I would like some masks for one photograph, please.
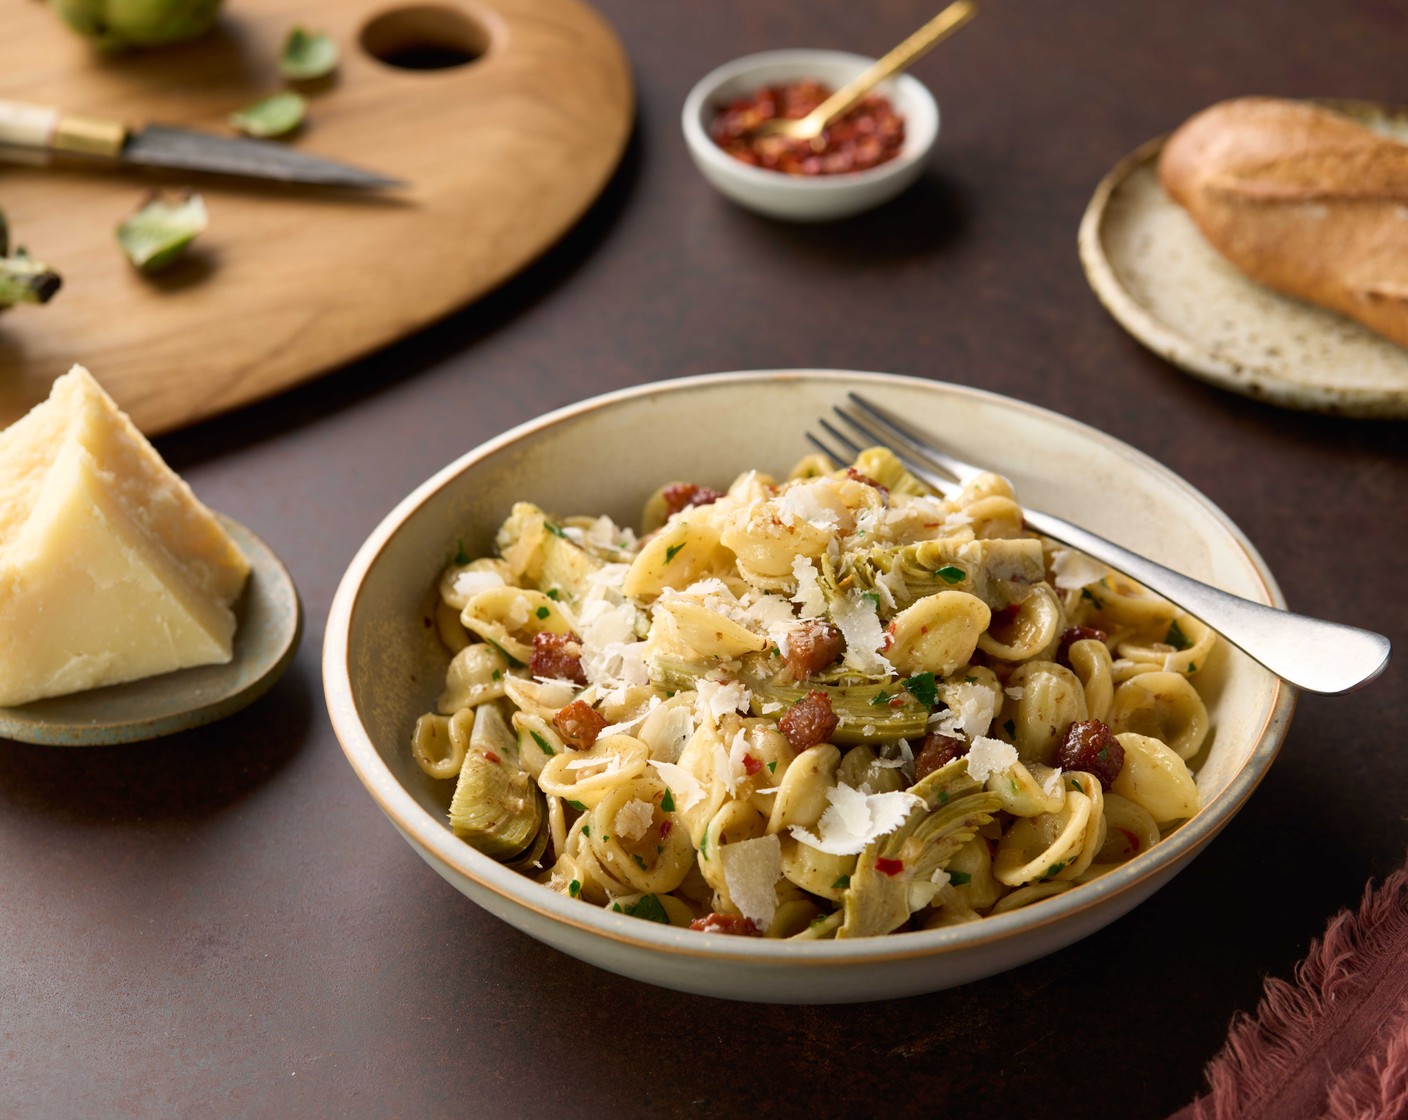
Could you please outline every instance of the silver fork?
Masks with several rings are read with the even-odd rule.
[[[1373,680],[1383,671],[1390,655],[1390,642],[1385,636],[1370,631],[1295,614],[1225,592],[1144,557],[1065,520],[1024,506],[1025,523],[1031,530],[1071,546],[1125,574],[1195,616],[1277,676],[1301,689],[1325,694],[1348,692]],[[913,474],[940,494],[951,496],[970,480],[987,471],[937,449],[925,435],[852,392],[853,409],[834,407],[835,414],[871,445],[886,445]],[[862,447],[823,418],[818,424],[851,455],[841,454],[810,432],[807,437],[816,448],[840,465],[852,460]]]

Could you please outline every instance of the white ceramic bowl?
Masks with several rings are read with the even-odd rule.
[[[905,120],[905,143],[896,158],[869,170],[836,175],[796,176],[751,166],[728,155],[709,138],[708,125],[717,110],[730,101],[750,94],[766,85],[812,78],[838,89],[875,60],[838,51],[791,49],[749,55],[718,67],[698,82],[686,98],[682,118],[683,133],[693,160],[704,177],[725,196],[748,209],[772,217],[802,222],[830,220],[856,214],[893,198],[917,179],[939,132],[939,110],[929,90],[909,74],[878,85],[877,89]]]
[[[1215,735],[1196,776],[1204,808],[1155,847],[1095,881],[1029,907],[958,927],[864,939],[797,943],[703,934],[620,915],[560,895],[493,861],[451,835],[445,817],[447,795],[419,771],[408,750],[413,724],[439,694],[448,658],[425,623],[439,572],[461,541],[472,554],[489,553],[494,532],[516,499],[562,514],[603,513],[633,525],[645,498],[663,481],[682,478],[721,488],[749,466],[784,474],[808,449],[802,432],[853,387],[944,437],[961,456],[1000,468],[1013,480],[1020,500],[1081,523],[1180,569],[1256,600],[1283,605],[1280,593],[1260,556],[1226,516],[1180,478],[1126,445],[1054,413],[978,390],[896,376],[821,371],[775,371],[698,377],[643,386],[582,402],[527,423],[469,452],[420,486],[389,514],[354,557],[331,606],[324,651],[325,692],[333,726],[354,769],[377,803],[426,862],[471,899],[528,934],[583,960],[647,982],[696,993],[754,1001],[816,1003],[870,1000],[936,990],[987,976],[1059,949],[1118,918],[1182,869],[1236,813],[1268,768],[1285,734],[1294,691],[1229,646],[1212,659],[1202,675]]]

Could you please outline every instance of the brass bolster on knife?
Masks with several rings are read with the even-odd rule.
[[[76,115],[63,115],[53,134],[51,146],[56,151],[98,156],[115,157],[120,154],[127,138],[127,129],[123,124],[107,120]]]

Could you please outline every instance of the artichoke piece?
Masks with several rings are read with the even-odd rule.
[[[831,683],[808,680],[798,684],[766,682],[750,683],[752,714],[776,719],[811,690],[820,690],[830,698],[832,710],[840,722],[828,740],[837,745],[882,744],[901,738],[923,737],[931,709],[918,703],[899,681],[861,684]]]
[[[61,285],[61,277],[46,265],[29,257],[23,248],[18,248],[10,255],[8,225],[3,211],[0,211],[0,310],[21,302],[46,303]]]
[[[916,807],[896,830],[872,842],[861,855],[843,897],[844,920],[836,934],[839,939],[887,934],[908,920],[911,913],[932,901],[932,897],[910,897],[931,893],[933,873],[947,864],[1000,809],[1000,800],[967,774],[967,759],[960,757],[931,773],[909,790],[924,800],[925,807]]]
[[[243,109],[230,114],[227,119],[230,126],[237,131],[256,138],[276,138],[292,133],[304,122],[307,110],[307,102],[303,96],[293,91],[284,91],[265,98]]]
[[[856,561],[849,574],[862,588],[873,588],[879,577],[891,573],[897,566],[912,600],[946,590],[962,590],[982,599],[992,611],[1026,600],[1033,586],[1045,580],[1045,569],[1041,542],[1035,538],[986,539],[967,541],[942,537],[903,546],[873,548]]]
[[[327,76],[335,70],[339,61],[339,49],[336,42],[327,34],[308,31],[300,27],[293,27],[285,40],[278,64],[280,72],[285,78],[296,81],[316,80]]]
[[[496,704],[490,703],[478,707],[469,744],[450,806],[449,819],[454,833],[485,854],[504,862],[526,857],[542,829],[546,816],[544,799],[530,775],[524,771],[518,761],[517,740]]]
[[[221,0],[112,0],[50,0],[51,6],[69,26],[104,50],[154,46],[190,39],[203,34],[216,19]]]
[[[153,273],[171,265],[208,225],[208,213],[201,195],[192,191],[171,200],[154,191],[136,212],[121,223],[117,229],[118,242],[132,264],[145,273]]]

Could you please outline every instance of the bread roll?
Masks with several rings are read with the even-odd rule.
[[[1186,209],[1209,242],[1246,275],[1270,287],[1341,312],[1398,343],[1408,347],[1408,146],[1328,110],[1306,103],[1264,98],[1246,98],[1219,103],[1191,118],[1175,132],[1164,147],[1159,164],[1160,180],[1170,196]]]

